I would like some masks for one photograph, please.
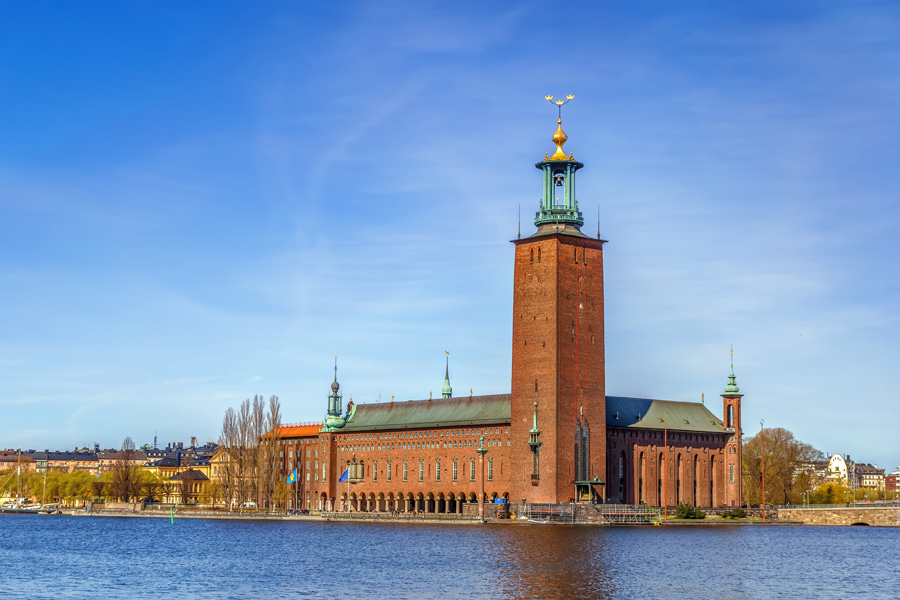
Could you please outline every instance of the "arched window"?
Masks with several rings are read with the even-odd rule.
[[[440,459],[436,459],[436,463],[435,480],[436,482],[440,482],[441,474],[441,468]]]
[[[676,504],[680,503],[682,499],[682,491],[681,487],[682,483],[682,457],[679,452],[676,459],[676,468],[675,472],[676,486],[675,484],[676,492]]]
[[[664,470],[666,467],[663,453],[660,453],[658,457],[657,476],[657,501],[659,506],[663,506],[667,499],[663,498],[663,484]]]
[[[471,457],[470,462],[470,481],[475,481],[475,459]]]
[[[693,472],[692,476],[693,484],[693,499],[692,503],[697,507],[698,501],[698,496],[697,498],[698,491],[699,457],[695,454],[693,461]]]
[[[733,422],[733,405],[729,405],[727,409],[727,427],[730,428],[734,427]]]
[[[638,488],[637,492],[638,500],[638,504],[643,504],[644,502],[643,480],[644,476],[644,454],[642,451],[639,456],[638,477]]]
[[[539,247],[538,249],[537,262],[540,263],[541,261],[541,248]]]
[[[534,260],[534,251],[533,247],[530,251],[530,264],[533,264]]]

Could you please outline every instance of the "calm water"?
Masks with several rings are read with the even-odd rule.
[[[900,529],[853,527],[678,527],[602,528],[582,526],[429,526],[292,522],[176,520],[174,526],[164,519],[16,516],[0,515],[0,598],[147,599],[392,598],[417,599],[522,598],[654,599],[897,598],[900,594]]]

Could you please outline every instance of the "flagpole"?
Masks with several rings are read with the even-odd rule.
[[[665,496],[664,503],[664,519],[667,520],[668,492],[668,459],[667,436],[667,413],[664,413],[664,469],[663,473],[664,479],[664,492]]]

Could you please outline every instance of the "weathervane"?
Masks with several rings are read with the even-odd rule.
[[[574,99],[574,95],[566,95],[565,100],[561,99],[554,100],[554,98],[551,94],[544,97],[552,104],[555,104],[558,108],[558,118],[561,119],[561,110],[562,106]]]

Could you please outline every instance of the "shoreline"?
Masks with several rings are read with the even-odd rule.
[[[605,527],[714,527],[743,526],[772,527],[805,525],[802,521],[718,520],[662,520],[658,523],[549,523],[517,519],[489,519],[481,520],[477,518],[448,520],[435,518],[413,518],[409,519],[390,517],[351,517],[347,518],[335,517],[322,517],[318,515],[239,514],[192,514],[188,512],[171,514],[164,512],[88,511],[71,510],[60,512],[61,516],[121,518],[190,519],[260,521],[310,522],[325,523],[352,523],[412,525],[453,525],[470,526],[474,525],[527,526],[556,525]]]

